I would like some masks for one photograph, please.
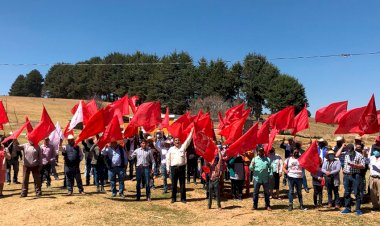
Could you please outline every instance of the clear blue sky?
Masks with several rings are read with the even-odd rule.
[[[2,1],[0,8],[0,63],[23,64],[37,63],[41,64],[61,62],[74,63],[95,56],[103,57],[112,52],[132,53],[138,50],[148,53],[155,53],[160,56],[170,53],[174,50],[188,52],[196,61],[201,57],[212,59],[220,58],[232,61],[241,61],[247,53],[252,52],[263,54],[269,58],[369,52],[380,51],[380,1],[336,0],[300,0],[224,1],[220,0],[124,1],[102,1],[98,0],[84,1],[67,0],[63,1],[36,0],[32,1]],[[378,55],[290,60],[272,60],[282,72],[296,77],[305,87],[312,114],[319,108],[336,101],[349,100],[349,108],[366,105],[372,93],[380,99],[380,54]],[[0,66],[0,94],[7,94],[12,83],[19,74],[25,74],[35,68],[39,70],[45,75],[50,66]]]

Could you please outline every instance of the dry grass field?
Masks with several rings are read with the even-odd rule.
[[[43,196],[38,199],[34,197],[32,182],[29,187],[29,196],[25,198],[20,198],[21,185],[15,184],[5,185],[4,190],[5,197],[0,200],[0,225],[267,225],[363,225],[380,225],[379,212],[371,212],[372,204],[363,204],[364,215],[358,217],[353,214],[341,215],[339,211],[325,208],[313,209],[312,190],[308,193],[303,192],[304,198],[304,203],[308,210],[304,211],[296,209],[292,212],[287,211],[288,204],[286,191],[287,187],[280,186],[282,200],[271,200],[273,211],[269,212],[264,209],[264,198],[259,199],[259,210],[255,211],[251,210],[252,204],[252,188],[250,197],[246,197],[241,201],[235,201],[231,199],[222,199],[222,205],[223,209],[219,211],[213,202],[213,209],[208,210],[204,191],[201,184],[187,184],[187,196],[188,202],[184,204],[180,202],[170,204],[170,193],[162,195],[162,185],[161,178],[155,179],[156,189],[152,191],[152,201],[135,201],[135,181],[126,181],[126,198],[111,198],[111,193],[107,184],[105,194],[97,194],[94,185],[85,187],[86,196],[78,195],[78,191],[75,187],[73,196],[66,196],[66,189],[61,188],[63,184],[62,156],[60,156],[58,171],[59,171],[59,180],[52,180],[52,189],[47,189],[45,183],[42,188]],[[15,117],[11,112],[16,111],[17,117],[20,122],[24,120],[24,116],[28,115],[33,122],[39,121],[43,102],[53,120],[53,122],[60,121],[63,126],[71,116],[69,110],[78,101],[72,100],[31,98],[8,97],[1,97],[5,105],[6,101],[10,119],[14,123]],[[329,144],[333,145],[333,127],[326,125],[311,123],[311,135],[317,137],[323,137],[328,140]],[[225,195],[229,196],[229,184],[227,183]],[[365,137],[368,143],[372,142],[373,137]],[[302,136],[309,137],[309,131],[305,131]],[[303,140],[305,144],[309,142],[307,138],[296,138]],[[324,204],[327,200],[327,194],[324,190]],[[311,187],[311,178],[308,173],[309,187]],[[278,147],[277,151],[283,156],[283,151]],[[343,187],[341,186],[340,195],[343,196]],[[19,173],[19,180],[22,181],[22,173]],[[277,140],[281,140],[283,136],[278,136]],[[6,130],[9,130],[9,126],[5,124]],[[297,199],[294,206],[298,205]],[[346,138],[352,139],[352,135]],[[84,167],[82,162],[82,173]],[[275,147],[279,145],[277,141]]]

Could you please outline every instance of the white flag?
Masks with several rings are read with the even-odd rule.
[[[69,130],[68,128],[69,131],[73,129],[78,123],[83,122],[83,112],[82,101],[80,101],[79,105],[74,115],[73,116],[72,120],[70,121]]]
[[[63,135],[59,122],[57,122],[55,126],[55,130],[49,135],[50,144],[52,144],[56,152],[58,150],[61,138],[62,140],[64,139]]]

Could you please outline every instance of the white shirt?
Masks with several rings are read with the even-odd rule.
[[[380,177],[380,157],[378,158],[374,157],[376,156],[371,156],[370,159],[369,167],[370,169],[370,175],[372,176],[376,176]]]
[[[302,173],[302,168],[299,163],[298,159],[292,158],[294,157],[289,157],[287,161],[286,159],[287,169],[288,167],[288,176],[294,178],[303,178]]]
[[[192,137],[193,132],[191,132],[184,143],[178,149],[176,146],[172,146],[168,151],[166,158],[166,167],[169,172],[171,166],[181,166],[186,165],[187,161],[186,154],[186,150],[189,145],[190,145]]]

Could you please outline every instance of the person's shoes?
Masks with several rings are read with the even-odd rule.
[[[328,208],[332,208],[332,204],[330,202],[327,207]]]
[[[293,209],[293,205],[289,205],[288,210],[288,211],[292,211]]]
[[[253,210],[257,210],[257,207],[253,206],[252,209]]]
[[[57,176],[56,175],[55,180],[59,180],[59,177]]]
[[[7,181],[7,185],[10,185],[12,183],[8,182]]]
[[[105,186],[101,186],[101,187],[100,191],[103,192],[105,192],[104,187]]]
[[[36,198],[40,198],[42,195],[42,193],[38,193],[37,195],[36,193]]]
[[[47,185],[47,189],[51,189],[51,185]]]
[[[12,182],[15,184],[22,184],[20,182],[16,181],[17,182]]]
[[[139,200],[141,199],[136,197],[136,201],[141,201]]]
[[[221,211],[223,209],[220,207],[218,207],[218,210]]]
[[[171,200],[171,203],[175,203],[176,201],[175,200]]]
[[[268,211],[272,211],[271,207],[267,207],[266,210]]]
[[[199,183],[195,182],[194,181],[194,185],[197,185]]]
[[[356,215],[359,216],[363,214],[361,210],[356,210]]]
[[[68,191],[67,194],[69,196],[70,196],[74,193],[72,191]]]
[[[342,211],[341,210],[341,214],[346,214],[351,213],[351,210],[350,210],[346,208]]]
[[[147,198],[147,201],[150,202],[151,202],[151,198]]]
[[[85,195],[87,194],[83,191],[80,191],[79,194],[81,195]]]
[[[181,200],[182,203],[186,204],[186,200]]]
[[[99,186],[97,186],[96,191],[98,193],[100,193],[100,189]]]
[[[309,190],[310,189],[306,188],[304,189],[306,193],[309,193]]]
[[[121,194],[120,192],[119,197],[124,198],[125,198],[125,196],[122,192]]]
[[[112,197],[116,197],[116,193],[112,193]]]
[[[187,181],[187,184],[190,184],[190,181]]]
[[[302,205],[300,205],[299,209],[302,210],[308,210]]]
[[[342,206],[338,204],[334,207],[337,209],[340,209],[341,207]]]

